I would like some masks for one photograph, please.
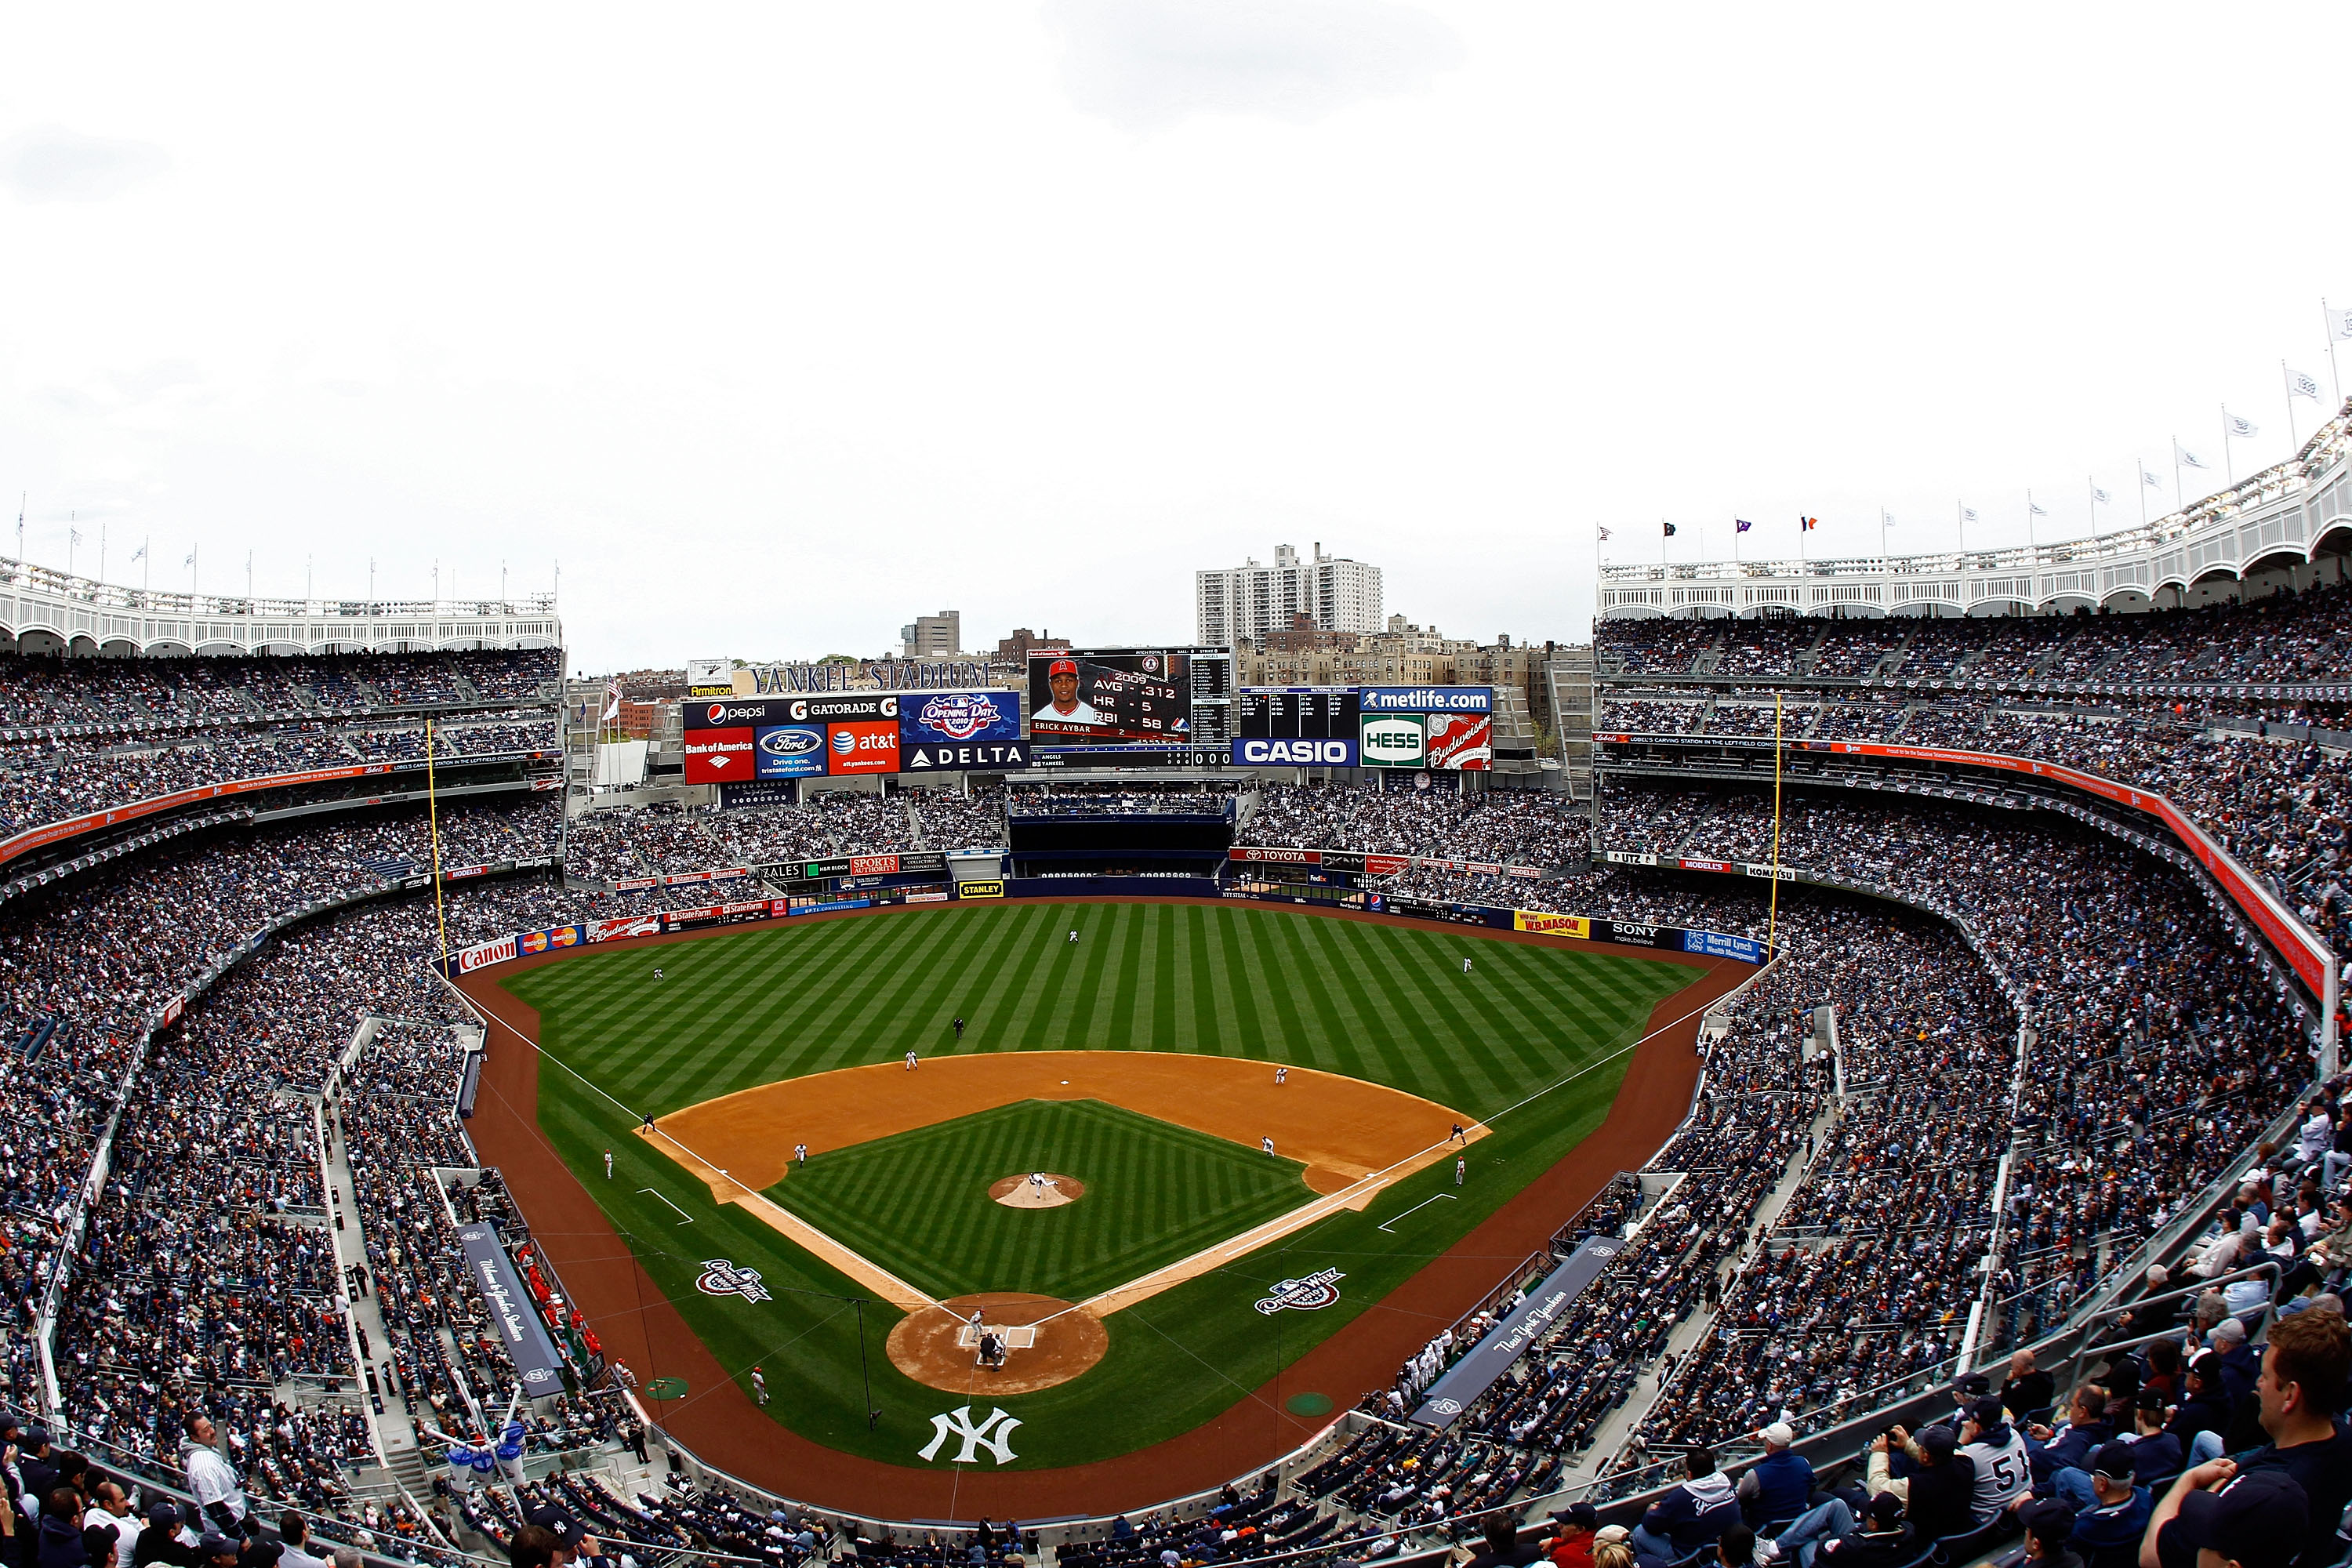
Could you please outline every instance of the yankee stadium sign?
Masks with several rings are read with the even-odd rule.
[[[1316,1310],[1335,1303],[1341,1298],[1336,1283],[1346,1276],[1338,1268],[1328,1268],[1302,1278],[1284,1279],[1273,1288],[1268,1296],[1256,1301],[1254,1306],[1259,1313],[1269,1316],[1285,1310]]]

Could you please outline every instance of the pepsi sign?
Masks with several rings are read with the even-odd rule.
[[[827,744],[824,728],[819,725],[788,725],[760,728],[755,732],[755,776],[765,780],[823,775],[826,771],[825,752]]]
[[[1232,763],[1237,766],[1326,766],[1351,767],[1357,765],[1358,742],[1347,739],[1301,738],[1247,738],[1232,741]]]

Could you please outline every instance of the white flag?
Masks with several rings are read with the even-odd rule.
[[[2286,375],[2290,395],[2298,396],[2317,400],[2320,396],[2318,384],[2314,377],[2305,373],[2290,369]]]
[[[1882,508],[1882,526],[1893,526],[1895,521],[1890,512]]]
[[[1975,509],[1963,507],[1961,510],[1961,518],[1963,521],[1977,521],[1979,516]]]
[[[2159,489],[2163,489],[2163,482],[2158,476],[2143,466],[2141,469],[2141,479],[2145,487]]]
[[[2258,426],[2242,417],[2229,414],[2225,408],[2224,413],[2225,424],[2230,435],[2235,438],[2250,438],[2258,435]]]
[[[1612,538],[1612,531],[1604,525],[1597,529],[1599,541],[1606,542]]]
[[[2187,467],[2202,468],[2208,466],[2200,457],[2179,443],[2176,439],[2174,443],[2177,461]]]
[[[184,564],[192,566],[194,564],[195,555],[193,550],[184,560]]]
[[[2095,504],[2110,504],[2112,500],[2110,493],[2094,485],[2091,489],[2091,499]]]
[[[607,704],[601,717],[601,721],[609,721],[619,716],[623,699],[621,683],[615,676],[608,681]]]
[[[2045,509],[2041,508],[2037,503],[2029,500],[2029,511],[2030,515],[2044,516],[2048,515]]]
[[[2325,312],[2326,330],[2331,339],[2343,340],[2352,340],[2352,309],[2327,308]]]

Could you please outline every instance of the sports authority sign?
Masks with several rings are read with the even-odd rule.
[[[703,1260],[701,1273],[696,1281],[698,1291],[714,1297],[739,1296],[750,1303],[768,1302],[772,1298],[758,1270],[739,1268],[727,1258]]]
[[[1299,1279],[1286,1279],[1275,1285],[1268,1295],[1255,1303],[1255,1310],[1268,1316],[1283,1310],[1317,1310],[1335,1303],[1341,1298],[1337,1283],[1347,1276],[1338,1268],[1328,1268]]]

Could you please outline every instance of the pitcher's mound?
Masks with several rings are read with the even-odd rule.
[[[889,1332],[886,1347],[890,1362],[908,1376],[934,1388],[958,1394],[1017,1394],[1052,1387],[1079,1376],[1100,1361],[1108,1350],[1108,1333],[1102,1321],[1058,1299],[1024,1293],[992,1292],[963,1296],[909,1315]],[[1004,1366],[981,1367],[969,1320],[974,1309],[982,1310],[983,1330],[1005,1330],[1009,1347]]]
[[[1048,1208],[1074,1202],[1085,1195],[1085,1184],[1076,1178],[1054,1173],[1042,1173],[1042,1184],[1034,1182],[1028,1174],[1005,1177],[992,1184],[989,1189],[991,1199],[1006,1206],[1019,1208]]]

